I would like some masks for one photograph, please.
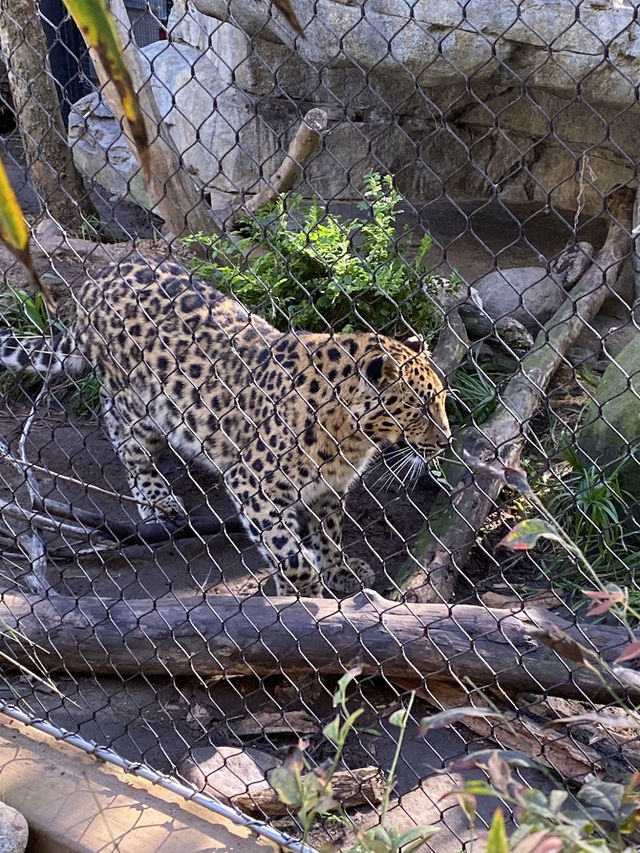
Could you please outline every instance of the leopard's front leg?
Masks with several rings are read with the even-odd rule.
[[[256,476],[242,467],[236,466],[225,474],[225,483],[238,504],[248,523],[249,532],[273,566],[278,570],[275,576],[277,595],[285,595],[297,592],[302,596],[322,597],[323,587],[314,553],[302,541],[305,531],[296,503],[290,503],[286,494],[276,500],[265,494]]]
[[[344,515],[344,498],[328,488],[308,502],[305,508],[305,516],[309,529],[308,542],[319,568],[323,585],[334,593],[351,594],[371,585],[374,579],[374,572],[364,560],[356,557],[348,557],[344,552],[342,542]]]

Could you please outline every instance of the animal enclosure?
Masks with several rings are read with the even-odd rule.
[[[128,62],[152,132],[153,181],[145,183],[105,79],[69,109],[68,136],[49,130],[83,177],[86,197],[73,199],[78,222],[61,226],[38,177],[26,106],[18,98],[27,44],[7,22],[12,10],[0,4],[7,83],[0,91],[16,127],[0,137],[0,154],[32,228],[31,248],[36,267],[57,301],[50,315],[21,265],[1,248],[0,339],[0,536],[2,651],[10,658],[0,688],[2,713],[144,776],[290,850],[365,850],[380,822],[428,850],[455,851],[490,828],[501,806],[513,849],[526,834],[561,831],[513,800],[520,789],[567,793],[566,809],[589,811],[588,784],[625,785],[639,767],[636,713],[640,471],[638,467],[637,156],[629,130],[638,107],[629,82],[638,26],[633,5],[568,1],[477,11],[455,3],[399,15],[388,6],[294,6],[305,40],[266,2],[235,8],[174,1],[163,39],[138,49],[115,2]],[[610,844],[624,807],[596,828]],[[478,796],[472,822],[462,794]]]

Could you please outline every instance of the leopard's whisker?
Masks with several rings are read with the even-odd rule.
[[[374,488],[380,484],[380,490],[387,490],[393,481],[404,486],[407,474],[404,473],[405,469],[412,465],[415,457],[415,452],[409,447],[397,449],[395,458],[385,460],[386,464],[386,471],[373,483]]]

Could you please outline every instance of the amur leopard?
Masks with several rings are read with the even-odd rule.
[[[345,334],[281,333],[233,299],[190,277],[177,263],[134,260],[112,265],[83,284],[74,301],[74,314],[65,332],[53,338],[4,336],[0,340],[0,362],[6,367],[43,373],[97,371],[102,383],[101,402],[106,431],[126,468],[143,519],[177,520],[185,511],[154,462],[167,443],[184,462],[195,459],[220,474],[251,535],[275,569],[277,592],[320,596],[325,589],[344,594],[371,582],[371,570],[363,561],[345,558],[342,548],[343,500],[351,485],[384,445],[403,440],[424,464],[446,446],[450,437],[443,384],[426,354],[375,333]]]

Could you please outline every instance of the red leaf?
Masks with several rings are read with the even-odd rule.
[[[635,640],[625,647],[619,656],[617,657],[616,662],[628,661],[640,657],[640,640]]]
[[[627,597],[625,592],[616,587],[609,587],[604,590],[591,591],[589,590],[583,590],[583,594],[588,598],[595,602],[588,611],[586,615],[600,615],[607,612],[614,606],[618,604],[624,604]]]

